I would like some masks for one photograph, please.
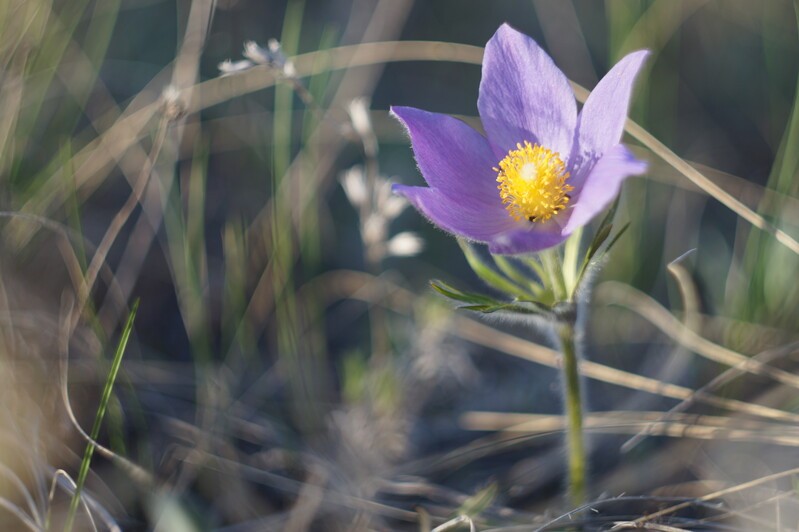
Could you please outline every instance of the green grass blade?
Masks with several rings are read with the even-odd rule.
[[[116,350],[109,373],[106,380],[101,398],[90,435],[92,441],[87,444],[81,464],[74,494],[71,501],[67,518],[64,528],[64,532],[71,532],[79,503],[83,486],[87,477],[91,460],[95,447],[93,442],[97,440],[102,423],[111,395],[113,388],[132,329],[139,303],[138,299],[129,314]]]

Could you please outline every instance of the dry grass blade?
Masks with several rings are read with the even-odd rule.
[[[709,195],[719,201],[742,218],[754,226],[772,236],[779,242],[794,253],[799,255],[799,242],[789,235],[776,227],[707,177],[678,156],[638,124],[628,119],[625,130],[653,152],[671,165]]]
[[[697,332],[701,324],[700,307],[700,299],[698,290],[689,272],[681,263],[687,257],[697,250],[693,248],[668,264],[667,269],[677,282],[684,308],[683,317],[684,322],[683,327],[688,330]]]
[[[122,208],[117,212],[102,239],[90,263],[85,277],[85,281],[79,292],[78,304],[73,315],[71,327],[75,328],[86,304],[96,281],[98,273],[105,262],[106,257],[118,235],[140,201],[149,181],[153,167],[159,155],[167,134],[169,122],[164,116],[156,134],[156,138],[149,156],[146,160],[144,165],[131,193]]]
[[[44,532],[45,529],[39,526],[14,503],[4,497],[0,497],[0,506],[19,519],[20,522],[25,525],[26,528],[35,532]]]
[[[650,524],[650,521],[673,513],[685,508],[689,507],[696,502],[704,502],[720,498],[724,496],[742,491],[770,482],[799,474],[799,468],[794,468],[777,473],[717,491],[700,497],[692,501],[677,504],[634,521],[634,523],[640,527]]]
[[[684,329],[698,332],[701,325],[701,320],[699,300],[699,295],[695,285],[688,271],[681,263],[684,259],[696,250],[692,249],[671,262],[667,267],[669,272],[677,282],[680,292],[684,310],[683,315]],[[633,448],[645,438],[649,434],[648,429],[644,429],[622,445],[622,450],[626,452]],[[683,401],[669,412],[679,409],[680,405],[686,405],[691,403],[691,400]],[[663,419],[667,419],[668,413],[665,413]]]
[[[614,526],[610,529],[611,531],[635,529],[640,530],[649,530],[659,532],[683,532],[687,529],[661,524],[653,523],[648,523],[643,526],[635,522],[627,521],[621,521],[614,523]]]
[[[747,180],[742,177],[725,172],[691,160],[685,161],[719,186],[737,198],[750,209],[757,209],[765,215],[773,218],[780,217],[786,224],[799,225],[799,199],[790,196]],[[656,160],[652,162],[650,173],[645,176],[646,179],[666,184],[697,193],[705,192],[692,182],[685,179],[683,174],[667,163]],[[633,147],[632,151],[642,158],[646,158],[650,155],[650,151],[644,148]]]
[[[726,370],[698,389],[695,394],[710,393],[746,372],[738,366]],[[766,363],[787,356],[792,353],[799,351],[799,341],[794,343],[760,353],[753,358],[761,362]],[[694,395],[690,398],[682,401],[664,413],[662,419],[670,419],[673,415],[678,414],[684,411],[694,404],[695,400]],[[623,452],[629,451],[648,434],[646,429],[623,444],[621,448]]]
[[[799,377],[786,371],[778,369],[709,341],[687,328],[652,298],[628,285],[612,281],[608,281],[597,286],[595,293],[596,300],[603,303],[620,305],[633,311],[657,327],[667,335],[704,358],[735,368],[740,371],[756,375],[765,376],[783,384],[799,389]]]
[[[702,524],[714,522],[720,522],[732,518],[744,519],[750,522],[759,524],[763,528],[771,527],[775,525],[777,530],[785,530],[779,525],[779,520],[768,522],[756,518],[750,515],[752,511],[760,507],[777,503],[782,500],[795,498],[796,494],[792,491],[785,491],[773,496],[741,508],[736,508],[720,514],[698,520],[696,524]]]
[[[349,45],[302,54],[292,58],[298,77],[305,77],[329,71],[394,62],[411,61],[448,61],[479,65],[482,61],[483,49],[477,46],[431,41],[385,41]],[[194,99],[189,103],[188,112],[193,113],[238,97],[270,87],[279,81],[279,74],[273,70],[265,67],[257,67],[236,76],[214,79],[199,84]]]
[[[94,513],[98,516],[109,532],[122,532],[121,528],[113,518],[107,509],[102,506],[96,499],[87,493],[83,493],[80,500],[83,507],[93,528],[96,529],[94,522]],[[51,507],[55,494],[56,487],[59,486],[68,494],[72,494],[76,488],[76,485],[72,478],[64,471],[59,469],[53,472],[53,478],[48,498],[49,507]],[[50,527],[45,527],[46,530],[50,530]]]
[[[764,443],[792,447],[799,447],[799,432],[792,427],[773,423],[759,423],[727,417],[698,415],[673,415],[667,420],[662,420],[662,412],[612,411],[592,413],[585,418],[585,428],[592,432],[608,434],[634,434],[644,429],[648,435],[706,440],[720,440]],[[461,419],[461,425],[468,430],[489,431],[501,431],[507,433],[541,434],[564,430],[565,424],[563,416],[555,415],[511,414],[495,412],[467,412]]]
[[[0,476],[5,477],[6,481],[11,483],[19,494],[23,496],[30,512],[38,526],[42,526],[42,524],[38,514],[35,502],[29,490],[17,474],[11,469],[4,464],[0,463]]]
[[[50,512],[52,508],[56,490],[59,485],[67,493],[71,495],[75,492],[77,487],[76,483],[66,471],[59,469],[54,472],[48,497],[48,514],[46,520],[45,530],[49,530],[51,516]],[[88,497],[79,497],[79,502],[82,507],[93,530],[97,532],[97,528],[91,511],[87,501]]]
[[[433,529],[431,532],[446,532],[456,530],[463,526],[468,525],[470,532],[476,532],[476,526],[473,521],[469,516],[461,515]]]

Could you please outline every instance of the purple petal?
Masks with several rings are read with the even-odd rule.
[[[603,77],[589,96],[578,118],[576,138],[572,160],[572,185],[579,188],[585,176],[586,170],[607,151],[620,142],[628,110],[631,93],[635,79],[650,51],[642,50],[627,55],[620,61]]]
[[[466,237],[472,240],[486,242],[500,234],[508,231],[519,226],[517,222],[508,215],[507,211],[498,212],[492,209],[486,209],[473,203],[456,201],[447,196],[437,189],[422,187],[413,187],[401,185],[394,185],[393,191],[406,197],[410,203],[434,224],[447,232]]]
[[[564,234],[569,235],[577,228],[589,222],[593,217],[604,209],[618,194],[623,181],[627,176],[643,174],[647,168],[647,163],[636,159],[630,151],[622,144],[617,144],[609,150],[596,163],[586,177],[583,185],[577,196],[568,221],[562,230]]]
[[[538,228],[532,229],[524,228],[511,231],[498,235],[489,242],[489,252],[496,254],[508,254],[512,255],[532,253],[555,246],[559,244],[568,238],[568,234],[562,234],[559,227],[555,224],[551,224],[551,228]]]
[[[478,103],[479,112],[489,140],[499,156],[503,156],[517,144],[526,140],[560,153],[565,160],[571,152],[577,116],[575,98],[567,79],[550,58],[531,38],[503,24],[487,44],[484,56]]]
[[[421,172],[428,184],[448,197],[498,210],[503,208],[497,188],[495,167],[498,163],[487,141],[480,133],[461,121],[446,115],[434,113],[408,107],[392,107],[391,111],[406,127],[410,136],[415,157]]]

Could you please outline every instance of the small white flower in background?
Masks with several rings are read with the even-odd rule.
[[[381,208],[384,216],[388,219],[394,219],[402,213],[409,204],[405,198],[397,195],[392,195],[382,203]]]
[[[373,264],[388,256],[413,256],[423,249],[423,241],[416,233],[407,232],[401,233],[389,239],[390,234],[389,227],[392,221],[398,217],[409,204],[404,197],[392,193],[392,181],[378,174],[377,163],[378,142],[373,130],[370,112],[370,99],[364,96],[351,100],[345,109],[350,117],[349,132],[355,132],[362,142],[367,161],[367,169],[372,169],[370,175],[362,166],[355,166],[342,173],[339,180],[351,205],[358,211],[361,235],[366,251],[367,260]]]
[[[401,232],[390,239],[387,245],[387,254],[390,256],[412,256],[421,252],[424,247],[424,240],[417,234],[413,232]]]
[[[247,70],[253,66],[254,66],[252,62],[248,60],[242,60],[234,62],[230,60],[226,60],[218,64],[218,68],[222,77],[227,76],[241,72]]]
[[[352,125],[358,136],[364,139],[372,136],[373,132],[371,120],[369,112],[369,107],[370,101],[368,97],[359,97],[350,101],[347,109]]]
[[[254,41],[247,41],[244,46],[243,56],[255,64],[268,65],[272,63],[272,60],[270,52],[260,46]]]
[[[341,174],[339,180],[349,202],[359,212],[361,237],[371,256],[377,258],[389,256],[410,256],[418,254],[423,248],[423,239],[415,233],[405,232],[397,234],[387,242],[390,223],[399,216],[409,204],[403,197],[391,194],[391,181],[379,175],[374,186],[370,189],[363,168],[355,165]]]
[[[392,182],[389,180],[384,178],[378,177],[375,187],[374,196],[375,194],[375,204],[377,208],[383,215],[387,217],[383,209],[387,202],[392,196]]]
[[[292,61],[287,58],[283,52],[280,44],[277,39],[270,39],[268,42],[268,46],[270,57],[270,61],[273,66],[280,69],[286,77],[292,78],[296,76],[296,70]]]
[[[267,48],[263,48],[254,41],[249,41],[245,42],[242,54],[245,59],[236,61],[226,60],[218,64],[221,76],[226,76],[239,73],[247,70],[257,65],[263,65],[272,67],[280,71],[282,75],[288,78],[296,78],[296,70],[292,61],[288,59],[282,51],[280,43],[275,39],[270,39]]]
[[[387,224],[385,219],[377,213],[373,213],[368,215],[365,221],[362,225],[362,237],[367,247],[370,247],[378,244],[386,238],[387,228]]]
[[[342,186],[348,199],[353,206],[359,208],[363,206],[368,199],[368,192],[365,180],[365,176],[363,170],[360,166],[354,166],[346,171],[341,175],[340,180]]]
[[[392,190],[393,182],[387,179],[381,179],[377,186],[376,200],[377,210],[381,213],[383,217],[390,221],[396,219],[410,204],[404,197],[393,194]]]

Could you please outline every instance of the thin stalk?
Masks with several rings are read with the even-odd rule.
[[[83,486],[88,475],[90,463],[95,449],[95,442],[98,438],[100,429],[111,395],[113,388],[121,363],[124,352],[132,330],[138,304],[138,299],[134,304],[124,328],[112,362],[111,368],[107,377],[90,435],[91,440],[87,444],[81,464],[79,474],[71,501],[67,518],[64,528],[64,532],[71,532],[79,503]]]
[[[574,321],[561,321],[556,326],[562,354],[562,370],[565,392],[564,398],[567,423],[567,431],[566,435],[567,443],[569,482],[568,492],[572,507],[582,506],[586,500],[586,474],[587,464],[583,432],[582,398],[578,356],[576,346]]]
[[[563,276],[566,292],[572,294],[575,290],[579,281],[578,276],[579,259],[581,239],[583,231],[583,227],[579,227],[566,242],[564,247],[563,266]]]
[[[540,252],[539,256],[545,271],[549,279],[549,286],[553,293],[555,301],[563,301],[567,299],[568,295],[565,283],[560,255],[558,249],[548,249]]]

